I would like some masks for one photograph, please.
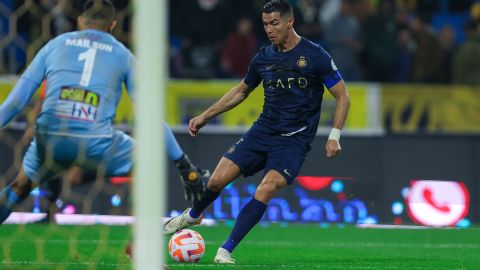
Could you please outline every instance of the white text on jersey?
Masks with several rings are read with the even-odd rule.
[[[97,49],[102,51],[111,52],[113,51],[113,46],[108,44],[98,42],[83,38],[80,38],[76,39],[68,39],[64,42],[66,46],[71,46],[85,48],[92,48]]]

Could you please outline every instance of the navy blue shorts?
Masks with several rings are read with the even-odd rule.
[[[275,170],[284,176],[288,184],[292,184],[295,178],[298,174],[309,150],[310,146],[303,143],[294,136],[290,137],[286,137],[278,135],[271,135],[263,133],[250,129],[242,138],[230,147],[224,155],[224,157],[232,161],[238,166],[245,177],[253,175],[263,169],[265,175],[269,170]]]

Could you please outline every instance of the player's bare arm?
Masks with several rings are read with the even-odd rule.
[[[235,86],[230,90],[215,103],[200,115],[196,117],[191,119],[189,123],[189,132],[191,136],[195,137],[200,129],[208,122],[208,120],[222,113],[232,109],[245,100],[253,89],[250,89],[246,83],[242,80],[239,84]]]
[[[329,89],[329,92],[333,95],[336,100],[336,107],[334,115],[332,131],[326,144],[326,150],[328,158],[334,158],[340,153],[341,147],[339,142],[340,132],[345,122],[349,110],[350,104],[350,100],[348,92],[345,84],[343,80],[342,80]]]

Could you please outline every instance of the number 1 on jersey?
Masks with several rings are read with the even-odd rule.
[[[90,81],[93,70],[94,63],[97,49],[91,48],[86,51],[82,53],[80,53],[78,57],[78,61],[85,61],[85,62],[82,74],[80,81],[80,85],[85,87],[88,86]]]

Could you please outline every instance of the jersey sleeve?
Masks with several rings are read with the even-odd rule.
[[[335,64],[333,59],[327,52],[322,49],[319,50],[321,50],[318,56],[318,69],[319,75],[323,84],[329,89],[339,82],[343,79]]]
[[[52,46],[52,41],[51,41],[45,45],[37,54],[26,70],[22,75],[21,77],[29,80],[34,83],[37,83],[39,86],[44,79],[46,72],[46,61],[47,55],[49,51]]]
[[[28,79],[22,76],[18,81],[13,89],[9,94],[7,98],[0,106],[0,127],[2,127],[9,123],[16,115],[21,112],[31,98],[35,91],[39,85]]]
[[[46,71],[46,55],[52,43],[50,42],[42,48],[17,82],[5,101],[0,105],[0,127],[2,127],[9,123],[14,117],[20,113],[27,104],[44,79]]]
[[[259,73],[258,72],[257,66],[258,52],[252,59],[249,65],[247,73],[244,78],[243,80],[246,85],[251,89],[255,88],[261,83],[262,79]]]
[[[131,52],[130,51],[128,58],[127,64],[127,68],[125,80],[125,84],[127,91],[128,94],[133,101],[134,99],[134,74],[135,58]]]

